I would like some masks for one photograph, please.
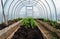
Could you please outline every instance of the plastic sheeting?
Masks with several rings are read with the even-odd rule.
[[[5,15],[9,18],[8,20],[14,19],[19,17],[22,18],[29,16],[31,16],[35,18],[49,18],[51,20],[55,20],[55,21],[60,17],[58,16],[57,16],[59,12],[58,11],[56,4],[57,5],[56,3],[59,3],[54,0],[3,0],[4,10]],[[2,7],[1,9],[2,5],[1,7],[1,0],[0,3],[0,22],[4,21],[2,20],[3,18],[2,11]],[[25,7],[31,7],[29,8],[33,7],[33,8],[29,10],[33,10],[29,12],[29,15],[27,12],[27,8]],[[32,13],[31,14],[31,12],[32,12]],[[58,12],[58,13],[57,13],[57,12]]]

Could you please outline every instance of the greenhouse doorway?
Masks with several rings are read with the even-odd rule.
[[[26,9],[27,17],[32,17],[33,15],[33,6],[26,6]]]

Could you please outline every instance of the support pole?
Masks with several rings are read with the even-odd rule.
[[[3,0],[1,0],[2,10],[2,12],[4,19],[5,24],[8,25],[8,22],[6,18],[7,18],[5,15],[4,11]]]

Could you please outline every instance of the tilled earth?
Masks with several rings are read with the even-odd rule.
[[[17,21],[12,20],[14,21],[9,20],[8,23],[8,25],[7,25],[4,23],[0,24],[0,30],[2,30],[3,29],[16,22]]]
[[[40,31],[37,27],[34,29],[31,28],[27,29],[23,27],[20,27],[16,33],[15,31],[14,37],[13,35],[12,39],[44,39],[42,36],[41,32]]]
[[[3,28],[7,27],[7,25],[3,23],[1,24],[0,25],[0,30],[5,29]]]

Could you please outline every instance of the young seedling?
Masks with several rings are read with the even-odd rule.
[[[36,27],[36,23],[34,19],[31,17],[27,17],[29,18],[24,18],[22,21],[22,25],[26,28],[35,28]]]
[[[57,23],[56,21],[52,21],[52,23],[51,23],[53,27],[56,27]]]

